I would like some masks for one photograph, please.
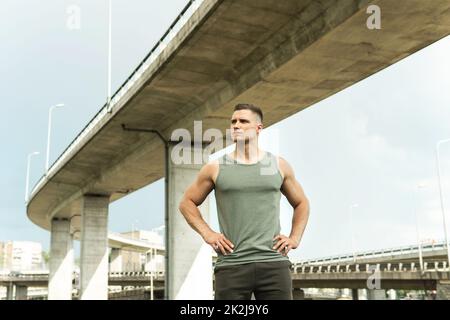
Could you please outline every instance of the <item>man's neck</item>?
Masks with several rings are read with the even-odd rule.
[[[259,148],[257,142],[255,144],[247,143],[243,145],[238,143],[233,153],[233,158],[238,161],[240,162],[247,163],[255,163],[259,161],[264,151]]]

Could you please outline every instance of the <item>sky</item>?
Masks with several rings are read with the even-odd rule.
[[[290,163],[310,202],[311,208],[309,222],[299,248],[290,252],[291,259],[302,259],[415,244],[445,238],[439,194],[436,164],[436,142],[450,137],[450,37],[447,37],[352,86],[264,130],[260,142],[262,148],[282,156]],[[2,156],[0,160],[0,241],[17,240],[41,242],[46,251],[49,246],[50,234],[27,219],[25,211],[25,190],[27,155],[35,150],[41,153],[33,158],[30,169],[30,189],[44,173],[47,142],[48,110],[53,104],[64,103],[64,107],[53,111],[50,164],[56,159],[106,101],[107,91],[108,1],[22,0],[3,0],[0,9],[0,83]],[[112,86],[114,92],[156,43],[187,2],[182,0],[158,1],[133,0],[133,5],[122,0],[112,0]],[[148,230],[161,226],[164,221],[164,180],[162,179],[110,205],[109,230],[115,232],[124,232],[135,228]],[[440,157],[444,203],[447,214],[447,225],[450,230],[450,143],[442,144]],[[283,196],[280,215],[283,234],[289,234],[293,210]],[[80,9],[80,29],[68,29],[69,8],[74,5]],[[211,225],[218,232],[217,217],[214,194],[210,193]],[[356,242],[352,248],[352,236]]]

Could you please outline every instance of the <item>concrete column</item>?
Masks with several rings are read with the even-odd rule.
[[[9,283],[7,287],[6,296],[6,300],[13,300],[14,296],[14,285],[11,283]]]
[[[361,300],[368,300],[368,289],[357,289],[358,293],[358,299]]]
[[[48,300],[72,300],[72,281],[74,266],[74,256],[72,235],[70,233],[70,221],[67,219],[53,219],[51,223],[51,232],[50,255],[49,271]]]
[[[15,300],[27,300],[27,288],[26,286],[16,285],[15,294]]]
[[[351,291],[352,295],[352,300],[359,300],[359,298],[358,289],[351,289],[352,293]]]
[[[450,300],[450,281],[446,280],[439,280],[441,281],[437,281],[436,292],[436,300]]]
[[[86,195],[83,197],[82,214],[81,243],[80,268],[80,300],[107,300],[108,296],[108,215],[109,196]]]
[[[305,299],[305,295],[304,290],[296,288],[294,288],[292,293],[293,299],[294,300],[303,300]]]
[[[194,153],[197,152],[196,158],[201,157],[201,148],[192,148],[190,154],[191,164],[178,164],[174,163],[176,156],[180,154],[174,152],[174,156],[172,156],[173,144],[169,148],[169,176],[168,180],[169,188],[169,210],[168,233],[168,246],[166,243],[166,254],[168,254],[168,262],[169,274],[165,276],[168,282],[168,299],[213,299],[213,281],[212,258],[212,249],[203,240],[200,235],[193,230],[188,224],[178,208],[182,197],[187,187],[195,181],[198,172],[203,164],[194,164]],[[209,224],[209,196],[199,208],[204,220]]]
[[[153,258],[152,260],[153,253],[152,255],[153,249],[150,249],[150,251],[145,253],[145,260],[144,271],[148,271],[152,270]]]
[[[386,291],[383,289],[368,289],[367,292],[367,299],[370,300],[386,300]]]
[[[122,250],[117,248],[111,248],[111,255],[110,260],[111,258],[110,267],[110,272],[122,272],[123,270],[123,265]]]
[[[388,296],[389,300],[397,300],[397,291],[393,289],[391,289],[387,291]]]
[[[342,288],[344,289],[340,289],[339,298],[344,298],[342,299],[350,298],[352,297],[352,293],[351,289],[347,288]]]

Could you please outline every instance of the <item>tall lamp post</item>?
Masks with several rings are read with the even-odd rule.
[[[46,160],[46,170],[45,174],[47,175],[48,174],[49,166],[49,153],[50,147],[51,129],[52,113],[55,108],[63,107],[65,105],[63,104],[56,104],[58,105],[54,105],[49,108],[49,112],[48,129],[47,145]]]
[[[412,197],[413,212],[414,211],[416,226],[416,234],[418,245],[419,256],[419,260],[420,268],[421,272],[423,272],[423,259],[422,246],[419,228],[419,221],[417,209],[415,204],[415,200],[412,193],[411,197]],[[425,185],[419,184],[421,185],[417,185],[417,191],[420,189],[425,188]]]
[[[445,242],[447,250],[447,262],[448,268],[450,271],[450,250],[448,240],[448,234],[446,220],[445,206],[444,203],[442,187],[441,180],[440,156],[439,151],[440,146],[444,143],[449,142],[450,142],[450,138],[438,141],[436,145],[436,154],[437,166],[438,180],[440,199],[441,208],[443,223],[444,228]]]
[[[356,262],[355,242],[354,236],[353,219],[353,208],[359,207],[357,206],[359,205],[355,203],[351,205],[350,206],[350,219],[351,237],[351,242],[353,258],[353,261]]]
[[[111,94],[112,96],[111,89],[111,51],[112,23],[112,5],[111,0],[108,0],[109,10],[108,31],[108,83],[107,110],[108,114],[112,111],[111,107]]]
[[[25,195],[25,203],[27,203],[29,198],[29,182],[30,164],[31,158],[32,156],[40,154],[40,153],[36,151],[37,152],[33,152],[29,154],[28,153],[27,166],[26,178]]]

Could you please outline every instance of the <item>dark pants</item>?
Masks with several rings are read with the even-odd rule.
[[[291,261],[276,261],[272,262],[256,262],[237,265],[216,267],[214,271],[215,281],[215,300],[250,300],[252,292],[257,300],[292,300],[292,282],[290,266],[291,266]]]

